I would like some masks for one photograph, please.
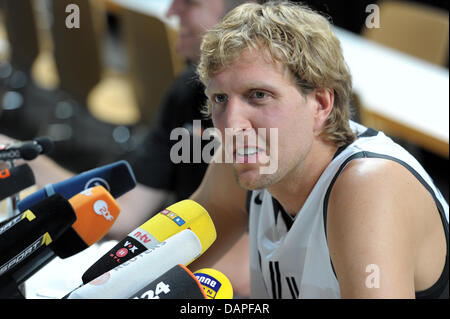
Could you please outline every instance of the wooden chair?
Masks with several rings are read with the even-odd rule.
[[[385,1],[379,2],[380,14],[380,28],[365,28],[361,34],[367,38],[389,47],[399,50],[429,62],[444,66],[448,66],[449,29],[448,12],[443,10],[420,4],[404,1]]]
[[[128,8],[123,8],[121,17],[123,25],[123,32],[124,38],[128,52],[130,67],[130,75],[132,79],[141,115],[141,122],[147,124],[151,123],[156,110],[160,104],[168,88],[174,80],[177,74],[181,71],[184,66],[184,60],[175,53],[176,31],[163,21],[160,18]]]
[[[104,8],[102,2],[94,0],[53,0],[52,5],[54,22],[53,31],[54,55],[60,80],[60,88],[68,92],[75,98],[87,107],[92,115],[105,122],[120,125],[134,125],[140,120],[140,114],[129,77],[104,67],[102,59],[102,46],[106,24]],[[68,4],[75,4],[79,6],[80,16],[80,28],[74,28],[70,29],[66,27],[66,17],[70,14],[65,11]]]
[[[32,65],[38,54],[39,50],[38,40],[34,14],[31,0],[23,0],[19,1],[3,1],[5,28],[7,34],[9,46],[9,60],[13,67],[24,72],[28,75],[31,71]]]
[[[101,60],[101,49],[100,45],[105,22],[102,15],[97,12],[104,12],[104,3],[96,0],[53,0],[53,13],[55,17],[54,33],[55,58],[57,62],[62,88],[74,93],[86,102],[89,110],[94,116],[109,123],[126,125],[139,123],[144,124],[150,124],[156,111],[166,91],[184,65],[183,60],[175,54],[174,45],[176,38],[176,32],[160,19],[141,12],[122,7],[119,13],[123,29],[124,40],[127,50],[130,68],[128,74],[119,74],[111,70],[102,69]],[[65,18],[69,15],[65,11],[66,6],[71,3],[79,5],[81,14],[80,29],[66,29],[65,24]]]
[[[91,5],[89,0],[53,0],[51,3],[53,22],[52,32],[53,38],[54,56],[60,82],[60,88],[71,94],[76,99],[84,104],[87,100],[87,96],[94,86],[100,82],[102,69],[100,41],[101,35],[99,34],[100,30],[96,27],[92,13]],[[68,28],[66,25],[66,18],[70,14],[66,12],[66,7],[71,4],[75,4],[79,7],[80,15],[80,28]]]

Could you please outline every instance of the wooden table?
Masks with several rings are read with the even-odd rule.
[[[350,32],[335,27],[336,36],[340,39],[346,61],[351,71],[354,90],[360,98],[363,109],[362,120],[364,124],[383,131],[389,135],[399,137],[444,157],[449,158],[449,69],[435,65],[381,45]]]

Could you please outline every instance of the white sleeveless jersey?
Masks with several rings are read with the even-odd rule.
[[[354,158],[369,157],[379,157],[394,160],[404,165],[421,181],[430,192],[435,200],[440,212],[447,239],[447,259],[446,266],[441,277],[436,284],[425,292],[416,293],[416,297],[426,296],[430,293],[442,294],[442,285],[446,285],[448,299],[448,231],[449,209],[448,205],[438,189],[434,185],[431,179],[416,159],[400,146],[382,133],[351,122],[352,129],[359,134],[358,138],[351,144],[338,152],[321,176],[303,206],[294,219],[282,209],[281,205],[265,190],[250,191],[247,204],[249,210],[251,298],[340,298],[340,288],[330,258],[326,236],[326,218],[329,192],[337,177],[345,166]]]

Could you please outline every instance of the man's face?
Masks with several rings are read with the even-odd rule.
[[[206,32],[209,29],[218,23],[222,17],[224,12],[224,5],[223,0],[173,0],[173,1],[167,13],[168,17],[175,15],[179,17],[180,21],[180,26],[176,50],[178,54],[194,62],[198,62],[199,58],[199,54],[202,37]]]
[[[226,138],[227,131],[233,130],[237,141],[240,134],[252,133],[257,136],[258,145],[246,142],[239,142],[231,148],[222,140],[226,155],[233,156],[233,167],[239,184],[246,189],[258,189],[268,187],[283,180],[300,169],[313,144],[315,120],[314,115],[315,103],[314,94],[310,94],[305,97],[300,93],[291,76],[281,64],[273,62],[270,58],[267,50],[253,50],[245,49],[231,65],[213,76],[207,84],[206,93],[212,105],[212,118],[215,127],[219,129],[222,136]],[[271,174],[261,174],[261,159],[268,157],[272,160],[276,154],[278,161],[277,170]],[[276,140],[269,137],[270,128],[277,128],[278,136]],[[260,133],[264,132],[265,136]]]

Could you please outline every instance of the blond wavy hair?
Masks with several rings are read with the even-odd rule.
[[[224,69],[234,61],[244,49],[249,48],[259,49],[267,47],[273,60],[282,64],[290,71],[304,96],[318,88],[327,88],[334,91],[334,106],[325,124],[323,131],[326,137],[338,147],[351,143],[355,137],[349,126],[350,110],[349,106],[352,87],[350,74],[342,53],[339,41],[332,31],[329,21],[324,17],[306,6],[283,1],[270,1],[263,4],[251,3],[244,4],[236,8],[227,14],[219,24],[207,32],[202,42],[200,63],[197,70],[200,80],[206,85],[210,77]],[[211,116],[211,107],[208,101],[204,111],[207,115]]]

